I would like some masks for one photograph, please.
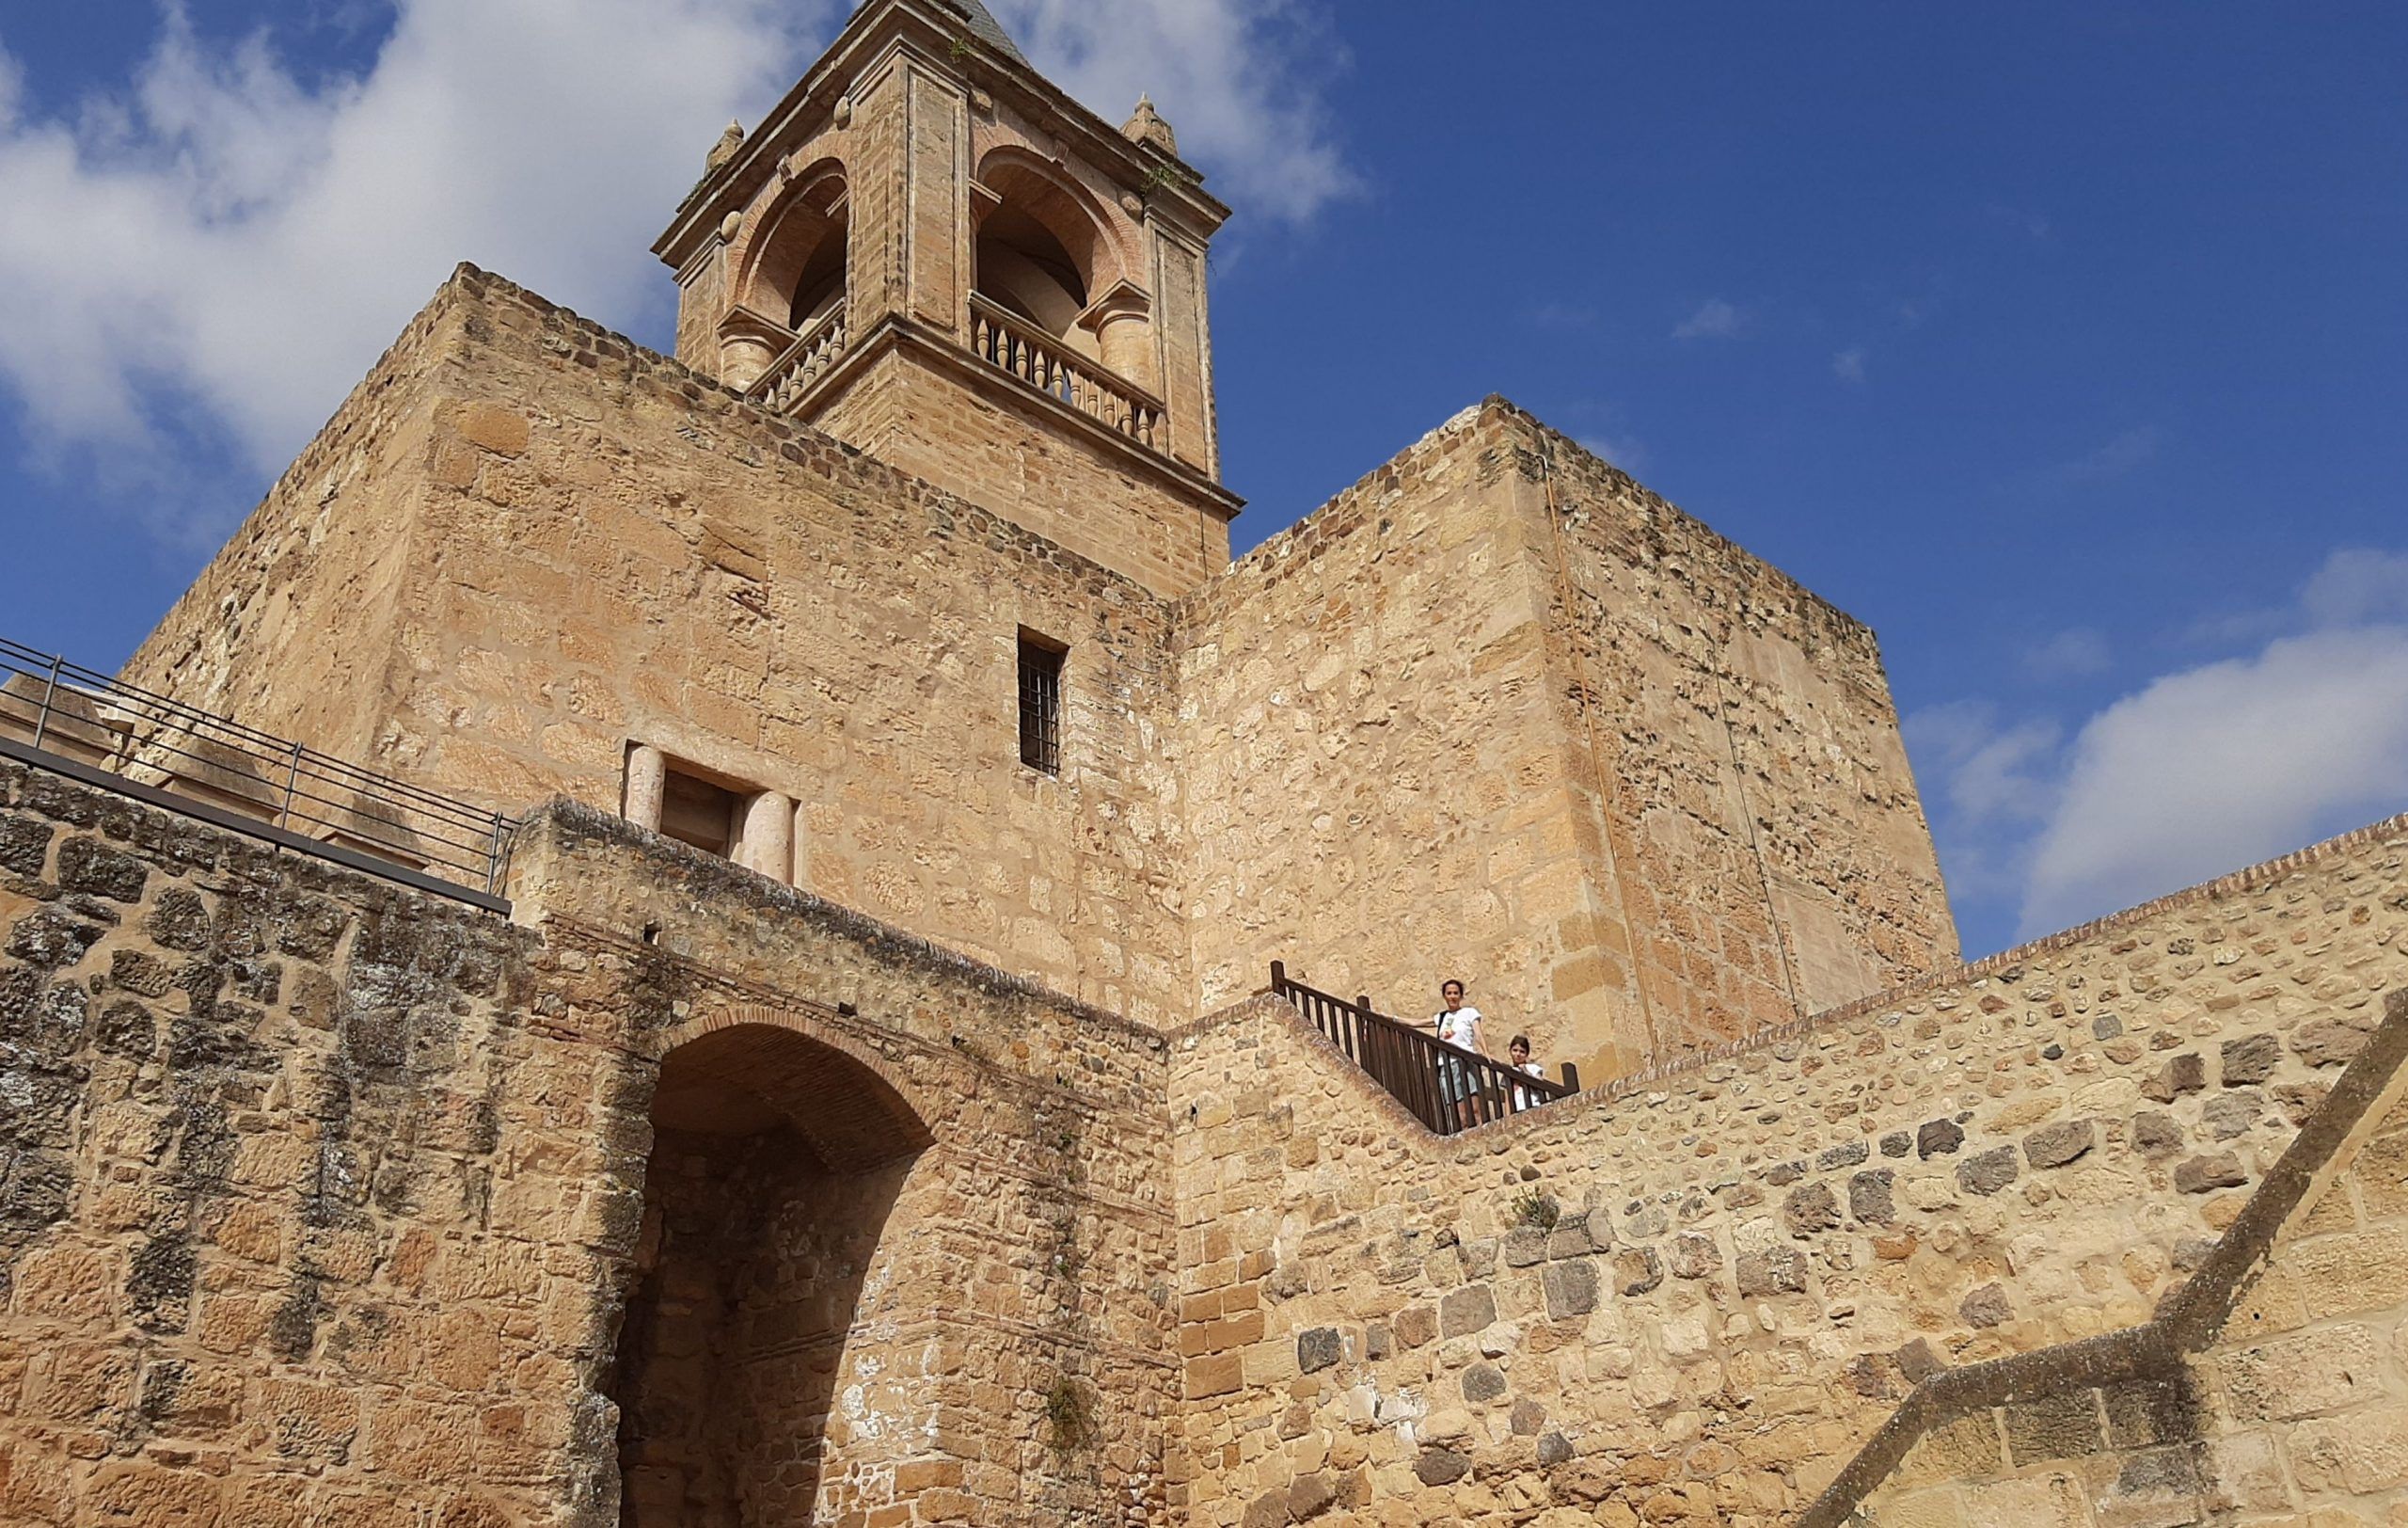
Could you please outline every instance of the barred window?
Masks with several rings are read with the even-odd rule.
[[[1060,773],[1062,682],[1067,650],[1063,645],[1023,629],[1019,639],[1020,757],[1024,765],[1049,774]]]

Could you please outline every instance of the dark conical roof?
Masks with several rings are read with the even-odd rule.
[[[1027,60],[997,20],[980,0],[939,0],[942,5],[963,17],[971,34],[1018,62],[1028,64]]]

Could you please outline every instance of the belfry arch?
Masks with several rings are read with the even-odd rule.
[[[1142,388],[1154,386],[1149,301],[1131,279],[1107,217],[1076,184],[1026,151],[1008,147],[991,151],[982,163],[973,197],[975,220],[974,289],[977,296]]]
[[[733,385],[748,385],[797,339],[832,321],[841,323],[849,289],[851,217],[847,180],[841,164],[824,159],[795,175],[785,195],[762,219],[738,265],[734,302],[720,327],[722,375]]]
[[[829,1429],[865,1286],[889,1222],[931,1134],[915,1110],[870,1065],[836,1045],[775,1023],[736,1023],[689,1039],[662,1057],[651,1111],[654,1139],[646,1169],[642,1219],[609,1392],[620,1409],[621,1528],[813,1521],[843,1440]]]

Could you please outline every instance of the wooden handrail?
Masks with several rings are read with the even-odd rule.
[[[1448,1135],[1567,1097],[1580,1090],[1576,1068],[1566,1062],[1561,1083],[1520,1072],[1487,1057],[1448,1044],[1421,1027],[1375,1012],[1367,995],[1349,1002],[1290,979],[1282,961],[1271,965],[1272,992],[1290,1002],[1326,1038],[1434,1134]]]
[[[1164,403],[1133,383],[1076,353],[1065,342],[974,292],[969,300],[971,349],[979,358],[1151,451],[1167,452]]]

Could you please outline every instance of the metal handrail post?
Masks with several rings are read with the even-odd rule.
[[[491,818],[491,831],[488,847],[488,861],[485,891],[499,896],[500,889],[503,848],[505,841],[504,818],[496,812]]]
[[[53,706],[61,672],[66,661],[62,654],[52,656],[43,699],[37,714],[37,720],[31,745],[38,749],[42,747],[46,732],[47,722]]]
[[[289,829],[291,825],[293,805],[297,787],[297,776],[303,752],[303,745],[296,741],[291,745],[288,768],[288,778],[282,804],[279,813],[277,825]]]

